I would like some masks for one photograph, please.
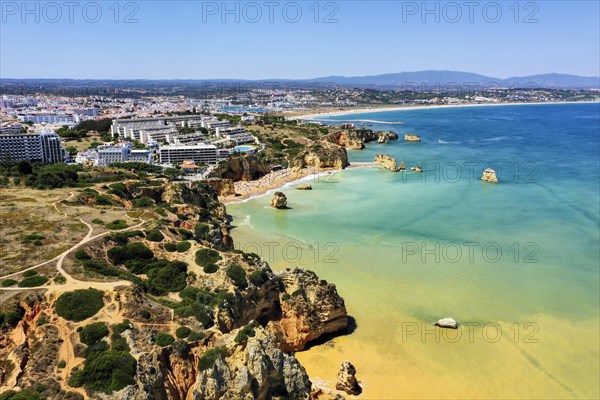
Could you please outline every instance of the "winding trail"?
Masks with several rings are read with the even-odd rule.
[[[66,280],[65,284],[57,284],[53,282],[48,286],[26,287],[28,288],[14,287],[0,288],[0,290],[7,291],[18,291],[43,289],[63,291],[65,290],[86,289],[92,286],[98,289],[112,289],[117,286],[131,285],[130,281],[102,282],[98,282],[82,281],[74,278],[67,273],[63,268],[64,261],[67,256],[81,246],[113,232],[107,231],[93,236],[93,226],[80,218],[76,218],[88,227],[88,232],[82,240],[54,258],[25,269],[0,277],[1,280],[22,274],[23,272],[34,269],[55,261],[57,271],[64,276]],[[61,210],[57,205],[62,201],[69,200],[75,196],[75,192],[70,192],[69,196],[62,200],[56,201],[53,205],[57,212],[62,214],[66,217],[70,217],[67,213]],[[140,216],[141,223],[118,231],[122,232],[135,229],[141,227],[146,221]]]

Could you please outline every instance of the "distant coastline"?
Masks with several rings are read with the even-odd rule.
[[[321,119],[324,117],[329,117],[371,113],[413,110],[435,109],[448,108],[477,107],[510,106],[530,105],[585,104],[589,104],[600,103],[600,101],[563,101],[559,102],[505,102],[489,104],[489,103],[458,104],[442,105],[410,105],[370,107],[363,107],[344,110],[326,109],[318,109],[314,112],[309,114],[297,114],[297,112],[283,113],[288,116],[300,120],[312,120]]]

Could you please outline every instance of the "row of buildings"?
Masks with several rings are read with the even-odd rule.
[[[179,116],[152,118],[118,119],[113,121],[111,128],[111,133],[125,140],[135,140],[147,145],[156,145],[162,143],[167,143],[171,145],[213,143],[219,147],[234,146],[247,143],[251,143],[255,141],[253,136],[240,126],[231,127],[229,120],[220,120],[210,115],[189,115],[187,116]],[[209,139],[207,132],[214,132],[216,139]],[[183,131],[189,133],[181,133],[179,129]]]

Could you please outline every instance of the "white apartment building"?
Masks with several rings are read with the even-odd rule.
[[[78,115],[62,114],[28,114],[26,115],[19,115],[18,118],[21,122],[32,122],[35,124],[40,124],[44,123],[49,124],[57,124],[74,125],[79,123],[80,119]]]
[[[97,165],[100,166],[108,166],[114,163],[124,162],[128,161],[131,150],[129,146],[102,145],[97,147],[98,158]]]
[[[63,162],[65,154],[65,152],[61,145],[61,138],[53,131],[46,130],[34,133],[0,134],[0,161],[39,161],[45,163],[50,163]]]
[[[160,146],[159,151],[160,164],[165,164],[178,165],[182,163],[186,160],[191,160],[195,163],[215,164],[217,161],[217,149],[215,145],[201,144],[191,146],[179,145]]]
[[[3,123],[1,124],[0,125],[0,134],[17,134],[21,133],[21,125],[17,124]]]
[[[128,161],[131,162],[138,162],[152,164],[154,163],[153,154],[152,150],[148,149],[149,150],[131,150]]]

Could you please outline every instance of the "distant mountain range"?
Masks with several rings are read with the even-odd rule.
[[[331,76],[313,79],[318,82],[330,82],[345,86],[370,87],[395,88],[410,88],[410,86],[433,88],[440,87],[445,88],[455,84],[462,86],[484,87],[495,86],[509,88],[550,88],[554,89],[567,88],[579,89],[586,88],[600,88],[600,77],[585,77],[573,75],[553,73],[509,78],[505,79],[496,78],[473,73],[453,71],[428,70],[428,71],[394,73],[370,76],[352,77]]]
[[[473,73],[454,71],[429,70],[425,71],[393,73],[378,75],[347,77],[343,76],[330,76],[311,79],[271,79],[255,80],[233,79],[181,79],[171,80],[159,79],[155,80],[137,79],[110,80],[104,79],[20,79],[4,78],[0,79],[0,83],[7,84],[21,83],[32,84],[59,84],[82,85],[97,84],[101,85],[122,84],[136,84],[142,86],[181,86],[189,85],[194,86],[203,84],[270,83],[278,82],[286,84],[295,83],[301,85],[315,85],[325,87],[332,85],[361,88],[419,90],[437,89],[452,90],[453,86],[463,88],[489,88],[493,87],[508,88],[523,88],[572,89],[600,89],[600,77],[585,77],[573,75],[553,73],[509,78],[505,79],[496,78]]]

